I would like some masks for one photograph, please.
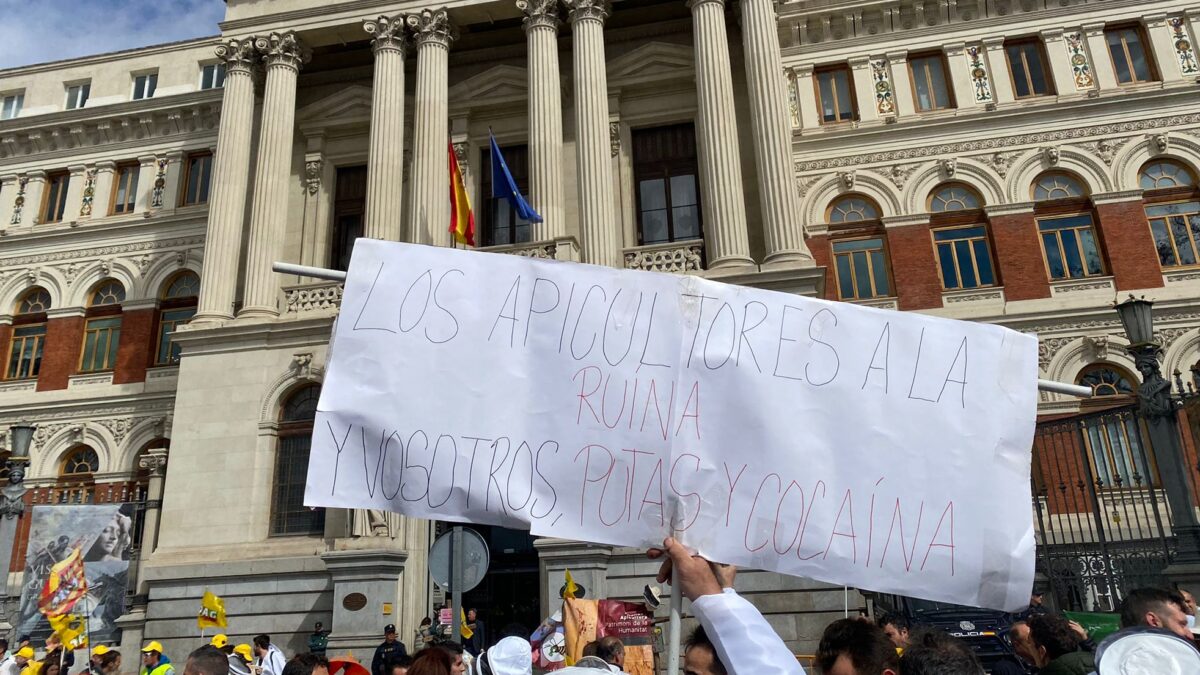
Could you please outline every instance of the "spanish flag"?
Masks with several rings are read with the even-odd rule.
[[[473,214],[464,182],[463,175],[453,148],[453,144],[449,142],[450,196],[451,212],[450,216],[449,231],[453,236],[456,242],[475,246],[474,234],[475,230]]]
[[[39,610],[48,617],[57,617],[68,613],[87,592],[87,583],[80,549],[76,547],[65,558],[52,566],[40,594],[39,601]]]

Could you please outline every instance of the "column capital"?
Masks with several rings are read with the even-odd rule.
[[[1102,34],[1105,28],[1105,23],[1101,21],[1097,22],[1091,23],[1086,23],[1081,26],[1081,28],[1087,37],[1093,37]]]
[[[688,0],[687,5],[690,9],[694,10],[697,7],[706,4],[713,3],[724,7],[725,3],[725,0]]]
[[[98,171],[115,171],[117,164],[114,160],[102,160],[96,162],[95,166]]]
[[[294,31],[272,32],[266,36],[256,38],[254,43],[257,50],[262,53],[264,62],[268,68],[277,67],[287,68],[298,71],[302,65],[312,57],[309,49],[299,41]]]
[[[1144,15],[1141,17],[1147,28],[1165,25],[1167,17],[1166,13],[1155,13]]]
[[[986,37],[981,40],[982,43],[987,50],[995,50],[1002,49],[1005,38],[1002,36],[989,36],[991,37]]]
[[[1047,42],[1051,42],[1061,40],[1065,31],[1061,28],[1050,28],[1041,30],[1039,33],[1043,40]]]
[[[68,166],[68,170],[72,177],[78,176],[83,174],[87,169],[86,165],[82,164],[73,164]]]
[[[138,462],[140,468],[148,470],[152,476],[157,476],[162,477],[165,473],[165,468],[167,464],[169,451],[165,448],[152,448],[143,453]]]
[[[569,19],[572,24],[589,20],[603,23],[611,12],[611,0],[562,0],[569,11]]]
[[[855,56],[848,59],[848,63],[852,69],[862,69],[866,68],[870,60],[870,56],[861,55],[859,56]]]
[[[524,13],[523,25],[526,31],[538,28],[548,28],[556,30],[560,23],[558,16],[558,0],[516,0],[516,7]]]
[[[436,44],[447,48],[458,36],[457,30],[451,22],[447,10],[443,8],[434,10],[425,9],[416,14],[411,14],[406,17],[407,24],[415,32],[415,43],[419,47],[425,44]]]
[[[396,18],[385,16],[380,16],[375,19],[367,19],[363,21],[363,30],[373,36],[371,41],[374,54],[386,50],[404,52],[408,43],[408,37],[406,31],[406,20],[402,17]]]
[[[225,40],[215,48],[215,54],[226,64],[226,75],[239,74],[249,75],[252,71],[256,60],[255,40],[252,36],[243,39],[231,38]]]
[[[807,63],[794,66],[790,69],[799,77],[811,78],[814,72],[815,64],[811,63]]]
[[[966,46],[964,42],[956,42],[943,45],[942,50],[949,57],[953,57],[962,54],[964,51]]]
[[[908,51],[906,50],[898,50],[896,51],[888,51],[885,55],[888,60],[894,64],[901,64],[907,61]]]

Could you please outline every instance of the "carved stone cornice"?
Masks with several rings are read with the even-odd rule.
[[[451,22],[446,8],[434,9],[423,9],[419,13],[407,15],[407,24],[415,33],[414,42],[419,47],[425,44],[435,44],[447,48],[458,36],[457,30]]]
[[[611,12],[611,0],[562,0],[569,11],[568,16],[572,24],[580,21],[589,20],[604,22]]]
[[[408,36],[406,28],[406,22],[403,17],[380,16],[376,19],[368,19],[363,21],[363,28],[365,32],[373,36],[371,41],[373,53],[385,50],[404,52],[408,44]]]
[[[560,23],[558,16],[558,0],[517,0],[515,6],[525,14],[523,24],[526,31],[538,28],[548,28],[557,30]]]
[[[237,74],[251,74],[257,60],[257,53],[255,47],[255,39],[251,37],[241,39],[231,38],[225,40],[215,48],[215,54],[226,64],[226,76]]]
[[[298,71],[303,64],[308,62],[311,57],[311,51],[299,41],[294,31],[272,32],[268,36],[257,37],[254,42],[256,48],[262,55],[264,64],[269,68],[276,67],[289,68]]]

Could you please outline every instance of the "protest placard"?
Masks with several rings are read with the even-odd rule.
[[[1023,607],[1032,584],[1034,539],[1031,519],[1030,454],[1036,411],[1037,339],[997,326],[874,309],[677,276],[363,239],[356,244],[314,428],[305,503],[311,506],[385,509],[417,517],[528,528],[533,534],[636,547],[656,546],[670,533],[711,559],[869,589],[1001,609]]]

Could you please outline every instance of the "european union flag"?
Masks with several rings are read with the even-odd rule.
[[[543,218],[531,207],[521,194],[504,160],[494,136],[490,134],[490,141],[492,170],[492,197],[507,199],[516,212],[519,218],[525,221],[539,223],[543,222]]]

